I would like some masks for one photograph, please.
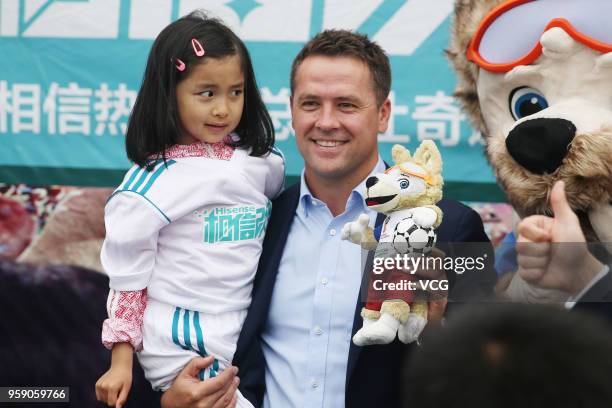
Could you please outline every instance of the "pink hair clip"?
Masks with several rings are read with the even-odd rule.
[[[177,69],[181,72],[182,72],[186,69],[186,65],[181,59],[177,58],[175,60],[175,65]]]
[[[205,53],[204,49],[202,45],[196,38],[192,38],[191,43],[193,48],[196,55],[196,56],[200,57],[204,55]]]

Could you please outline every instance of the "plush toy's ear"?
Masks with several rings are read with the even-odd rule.
[[[398,144],[395,144],[392,148],[392,158],[395,164],[398,164],[410,161],[411,159],[410,151],[403,146]]]
[[[415,160],[422,164],[428,171],[432,175],[441,173],[442,163],[441,156],[437,147],[435,143],[431,140],[424,140],[421,144],[417,149],[414,156]]]

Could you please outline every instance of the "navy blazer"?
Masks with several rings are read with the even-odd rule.
[[[240,391],[257,407],[262,405],[265,388],[265,363],[261,345],[261,335],[266,323],[279,265],[292,222],[298,205],[300,193],[298,183],[286,191],[274,201],[257,273],[255,278],[251,305],[238,341],[233,364],[239,367]],[[401,386],[400,381],[402,365],[411,347],[403,344],[396,339],[393,343],[386,345],[359,347],[351,343],[348,359],[346,395],[346,407],[399,407]],[[437,204],[442,210],[444,214],[442,223],[437,230],[439,247],[443,250],[446,242],[485,242],[488,252],[487,268],[480,275],[468,274],[448,277],[451,289],[448,297],[467,298],[483,298],[491,294],[496,278],[493,266],[493,249],[485,232],[479,215],[472,209],[454,200],[443,199]],[[353,329],[353,334],[361,327],[362,321],[360,314],[362,302],[358,301],[356,305]],[[376,223],[383,221],[380,216]]]
[[[575,305],[574,310],[583,311],[600,315],[603,318],[607,319],[610,324],[612,324],[612,263],[607,262],[610,270],[606,276],[599,281],[579,299],[579,302]]]

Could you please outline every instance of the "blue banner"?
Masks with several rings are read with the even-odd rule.
[[[302,168],[302,161],[295,146],[289,107],[289,75],[292,58],[312,35],[325,28],[347,28],[366,33],[386,50],[390,57],[393,72],[392,115],[388,131],[378,137],[383,158],[390,160],[390,148],[395,143],[402,143],[412,150],[424,139],[435,139],[443,154],[445,182],[490,186],[495,190],[493,175],[484,157],[482,139],[468,124],[465,116],[451,96],[455,79],[443,52],[448,42],[449,18],[453,5],[452,0],[243,0],[0,0],[0,48],[5,56],[0,61],[0,181],[18,182],[21,175],[36,174],[34,181],[45,184],[65,182],[64,173],[80,175],[79,171],[88,171],[86,179],[97,185],[112,184],[116,181],[103,176],[108,171],[118,175],[129,166],[124,149],[124,136],[127,120],[139,87],[149,49],[158,32],[173,20],[199,7],[224,21],[244,40],[252,54],[259,85],[274,122],[278,147],[286,154],[288,175],[297,176]],[[481,189],[473,198],[484,199]]]

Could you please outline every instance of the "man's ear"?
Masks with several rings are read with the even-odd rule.
[[[293,110],[293,95],[290,95],[290,106],[291,120],[292,128],[294,128],[293,123],[293,117],[294,119]]]
[[[378,132],[383,133],[387,131],[391,110],[391,101],[387,98],[380,107],[378,113],[378,117],[379,121],[378,126]]]

